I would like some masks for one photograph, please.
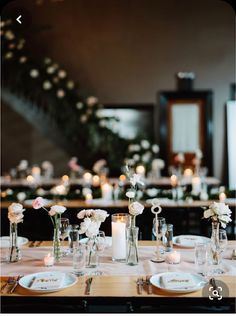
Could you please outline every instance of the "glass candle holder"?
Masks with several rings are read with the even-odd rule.
[[[114,261],[118,261],[125,262],[126,260],[126,255],[127,251],[126,246],[127,248],[126,241],[126,228],[128,227],[129,221],[129,215],[125,213],[118,213],[112,215],[112,260]]]

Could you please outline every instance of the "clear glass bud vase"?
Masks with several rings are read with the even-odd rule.
[[[9,257],[9,262],[18,262],[21,258],[21,254],[20,250],[18,246],[17,233],[17,223],[10,223],[10,240]]]
[[[60,244],[60,236],[59,225],[56,224],[54,228],[53,243],[53,255],[56,262],[60,261],[61,256],[62,256]]]
[[[96,236],[88,239],[87,245],[86,256],[86,267],[89,268],[96,268],[98,265],[98,252],[96,240]]]
[[[138,255],[138,236],[139,228],[133,225],[131,220],[131,226],[129,226],[126,230],[127,249],[127,253],[126,260],[127,265],[131,265],[132,266],[137,265],[139,260]]]
[[[219,223],[214,221],[212,223],[212,229],[211,242],[212,260],[212,264],[215,265],[219,265],[221,262],[221,251],[219,239]]]

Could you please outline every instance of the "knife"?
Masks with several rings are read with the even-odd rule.
[[[92,284],[93,278],[91,277],[87,279],[86,282],[86,287],[85,294],[88,295],[90,294],[91,286],[91,282]]]
[[[18,284],[20,279],[22,276],[20,275],[19,274],[15,280],[15,282],[12,287],[8,293],[11,294],[13,293]]]

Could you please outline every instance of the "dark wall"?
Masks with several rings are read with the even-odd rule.
[[[66,69],[72,77],[80,82],[81,91],[98,96],[102,103],[155,102],[155,95],[158,90],[175,90],[174,74],[178,71],[192,71],[196,73],[195,89],[212,89],[214,93],[214,107],[213,111],[214,127],[214,175],[220,178],[222,174],[222,166],[225,158],[224,139],[224,104],[229,95],[229,86],[234,80],[234,13],[229,5],[219,0],[92,0],[40,1],[18,0],[26,8],[31,12],[33,18],[32,28],[41,25],[52,27],[42,32],[29,34],[31,45],[37,55],[42,57],[46,56],[54,58]],[[13,152],[8,148],[8,157]],[[43,4],[35,6],[35,2]]]

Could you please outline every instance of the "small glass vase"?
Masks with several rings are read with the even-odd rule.
[[[86,268],[96,268],[98,265],[98,252],[96,240],[96,236],[89,238],[86,247],[87,245],[86,258]]]
[[[21,258],[21,254],[20,250],[18,246],[17,233],[17,223],[10,223],[10,240],[9,257],[9,262],[18,262]]]
[[[60,261],[60,260],[62,256],[62,254],[60,244],[60,236],[59,225],[56,224],[54,228],[53,243],[53,255],[56,262]]]
[[[139,228],[135,226],[135,218],[131,218],[131,224],[126,230],[127,251],[126,261],[127,265],[133,266],[138,264],[139,259],[138,256],[138,236]]]
[[[212,264],[215,265],[219,265],[221,262],[221,251],[219,239],[219,222],[212,221],[212,227],[211,244],[212,260]]]

